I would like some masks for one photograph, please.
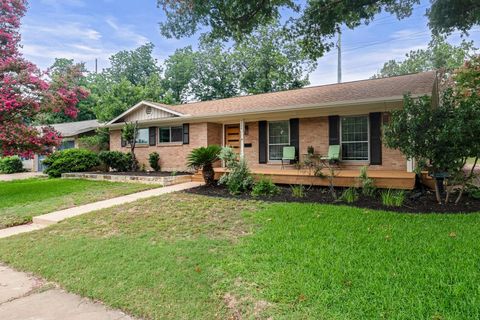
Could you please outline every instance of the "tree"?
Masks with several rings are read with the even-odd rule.
[[[419,49],[406,54],[405,60],[401,61],[391,60],[385,63],[379,73],[373,77],[387,77],[432,70],[443,69],[452,70],[461,66],[473,50],[477,50],[473,46],[473,42],[468,42],[464,41],[458,46],[451,45],[442,37],[438,36],[434,36],[430,42],[427,49]]]
[[[21,17],[25,14],[27,4],[26,0],[1,0],[0,5],[0,154],[5,156],[15,154],[26,157],[30,157],[35,153],[45,154],[49,152],[52,146],[58,146],[61,140],[59,133],[49,127],[44,127],[40,131],[31,125],[37,113],[42,112],[51,112],[62,113],[73,118],[77,116],[76,104],[88,94],[81,87],[65,85],[67,81],[59,81],[50,85],[44,78],[45,74],[39,71],[37,67],[23,58],[19,50],[20,37],[19,30]]]
[[[221,147],[217,145],[210,145],[206,147],[201,147],[194,149],[190,153],[187,158],[187,166],[193,168],[197,170],[202,169],[203,178],[207,186],[213,186],[215,183],[213,165],[213,163],[219,160],[219,156],[221,149]]]
[[[125,123],[125,125],[123,128],[121,133],[122,137],[127,143],[130,147],[131,161],[131,168],[132,172],[136,172],[138,168],[138,164],[135,153],[136,142],[138,134],[138,122],[128,122],[130,123]]]
[[[158,61],[153,56],[154,45],[151,43],[147,43],[131,51],[123,50],[113,55],[109,58],[111,66],[105,70],[105,72],[113,82],[119,82],[126,79],[134,85],[145,85],[153,75],[158,75],[161,73],[161,69],[158,65]]]
[[[213,43],[202,41],[199,52],[197,52],[194,59],[196,67],[193,77],[191,81],[188,93],[196,99],[203,101],[217,99],[233,97],[239,95],[239,81],[234,58],[230,52],[225,50],[222,44],[218,42]]]
[[[195,73],[196,65],[195,66],[196,58],[195,60],[196,53],[193,51],[191,46],[187,46],[187,47],[179,49],[165,61],[164,86],[172,91],[173,98],[178,102],[186,102],[188,97],[186,96],[187,94],[188,87]]]
[[[247,36],[239,43],[234,48],[234,53],[235,60],[238,66],[241,90],[251,94],[262,93],[299,88],[309,84],[308,76],[315,68],[317,64],[313,61],[308,59],[302,54],[297,42],[292,40],[287,37],[284,30],[277,24],[262,27],[257,31]]]
[[[210,1],[190,0],[157,0],[158,6],[163,8],[166,14],[166,21],[160,23],[161,31],[165,36],[178,38],[192,35],[202,29],[208,29],[209,37],[217,39],[224,39],[232,38],[238,42],[246,34],[250,34],[261,25],[265,26],[280,18],[282,12],[294,17],[289,19],[286,27],[292,37],[299,40],[304,51],[313,59],[320,57],[327,51],[331,50],[335,45],[333,38],[343,25],[351,29],[373,21],[376,15],[383,11],[395,14],[398,19],[402,19],[411,15],[414,5],[419,4],[421,0],[380,0],[358,1],[326,0],[313,0],[307,1],[306,5],[298,5],[292,0],[257,1],[251,0],[214,0]],[[429,26],[434,33],[449,33],[456,29],[466,32],[473,26],[480,24],[480,2],[476,0],[435,0],[426,12],[429,19]]]
[[[64,86],[70,88],[78,87],[85,88],[87,85],[87,79],[85,75],[87,71],[84,63],[75,63],[73,59],[56,58],[54,63],[49,69],[49,73],[51,80],[50,86],[53,88]],[[43,112],[38,114],[35,121],[41,124],[50,124],[68,122],[89,120],[96,119],[92,109],[91,96],[79,101],[76,107],[78,111],[76,118],[72,118],[61,113],[55,112]]]

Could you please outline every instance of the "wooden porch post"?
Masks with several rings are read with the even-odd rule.
[[[240,122],[240,156],[243,160],[244,156],[244,141],[245,125],[245,121],[242,119]]]

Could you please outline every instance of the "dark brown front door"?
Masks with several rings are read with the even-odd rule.
[[[229,126],[225,126],[225,145],[231,147],[237,152],[239,152],[240,146],[240,126],[238,125],[227,125]]]

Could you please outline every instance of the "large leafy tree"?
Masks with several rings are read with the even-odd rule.
[[[72,88],[80,86],[85,88],[88,84],[86,75],[87,71],[84,63],[75,63],[73,59],[60,58],[56,58],[53,64],[49,69],[49,73],[51,80],[51,87],[67,86],[67,87]],[[67,122],[91,120],[96,118],[92,108],[92,97],[90,96],[85,99],[79,101],[76,107],[78,110],[77,118],[72,118],[62,113],[54,112],[42,112],[37,115],[36,123],[45,124],[49,124]]]
[[[126,79],[134,85],[145,85],[152,75],[157,75],[162,72],[157,60],[153,56],[154,45],[151,43],[147,43],[133,50],[123,50],[113,55],[109,58],[110,62],[110,67],[105,70],[105,72],[113,82],[119,82],[123,79]]]
[[[172,91],[173,98],[178,102],[186,102],[188,98],[186,95],[188,87],[194,75],[196,67],[195,55],[196,55],[191,46],[187,46],[187,47],[179,49],[165,61],[164,86]]]
[[[401,61],[394,60],[390,60],[384,64],[381,70],[373,77],[386,77],[426,71],[430,70],[443,69],[452,70],[461,66],[469,56],[474,49],[473,42],[469,42],[463,41],[457,46],[449,44],[443,37],[438,36],[434,36],[430,42],[427,49],[422,49],[411,51],[407,53],[405,59]]]
[[[219,42],[208,42],[203,41],[198,52],[194,55],[195,68],[193,76],[189,85],[189,94],[196,99],[201,101],[225,98],[236,96],[240,93],[239,84],[236,68],[236,64],[233,56],[230,51],[225,50],[223,45]]]
[[[40,112],[52,112],[61,113],[73,118],[77,116],[78,111],[76,106],[80,100],[87,96],[87,92],[80,87],[68,85],[68,80],[60,78],[55,82],[50,84],[45,79],[45,74],[39,71],[37,67],[23,58],[19,50],[20,44],[20,20],[26,12],[27,0],[0,0],[0,155],[7,155],[17,154],[22,156],[29,157],[36,153],[48,153],[50,148],[59,144],[61,136],[52,128],[48,127],[39,130],[32,125],[35,116]]]
[[[297,42],[287,37],[284,30],[280,28],[276,23],[269,26],[262,27],[257,31],[247,36],[239,43],[234,47],[234,55],[238,68],[241,90],[247,93],[263,93],[302,87],[309,84],[308,74],[312,72],[316,66],[315,62],[305,57],[300,50]]]
[[[420,0],[310,0],[304,5],[298,5],[292,0],[276,0],[266,1],[244,0],[214,0],[210,1],[192,0],[157,0],[158,6],[163,8],[166,14],[166,21],[161,22],[161,30],[164,35],[170,37],[177,37],[190,36],[207,26],[211,37],[219,39],[231,38],[238,40],[262,25],[267,25],[278,19],[282,13],[289,10],[293,11],[293,18],[289,19],[287,27],[290,34],[299,40],[305,52],[313,58],[318,58],[334,46],[333,38],[342,24],[352,29],[372,21],[376,15],[383,11],[395,14],[397,18],[401,19],[411,15],[414,5],[420,4]],[[434,33],[448,33],[458,29],[465,32],[475,25],[480,24],[480,2],[476,0],[435,0],[425,12],[429,19],[429,25]]]

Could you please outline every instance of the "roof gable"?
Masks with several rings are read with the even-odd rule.
[[[111,124],[123,122],[127,122],[143,120],[151,120],[158,119],[184,116],[184,114],[180,112],[172,110],[165,105],[144,101],[142,101],[137,104],[126,111],[108,123]]]

